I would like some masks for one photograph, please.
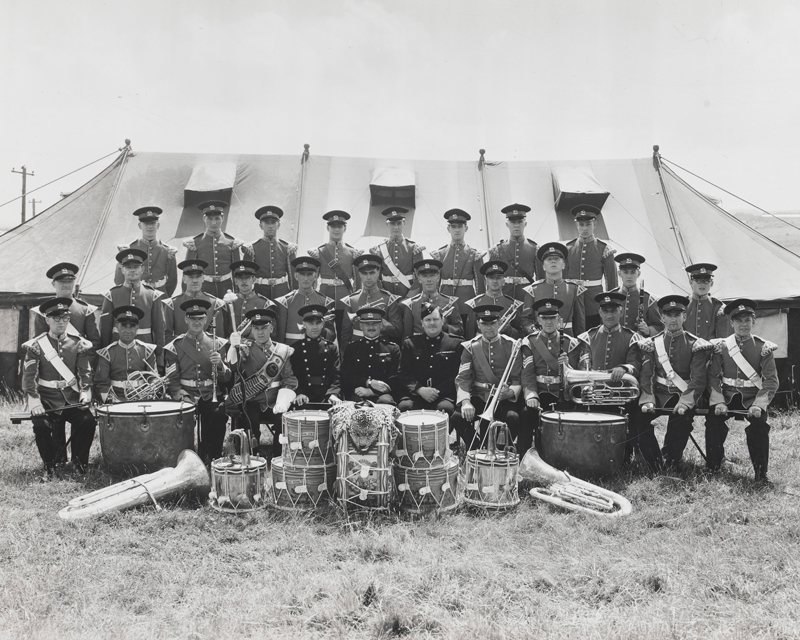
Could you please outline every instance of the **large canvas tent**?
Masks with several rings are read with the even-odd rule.
[[[231,202],[224,230],[248,242],[261,235],[253,211],[266,204],[278,204],[285,212],[279,235],[300,245],[300,252],[324,242],[327,233],[320,216],[330,209],[344,209],[352,215],[344,240],[366,250],[387,234],[379,212],[391,204],[410,208],[406,235],[433,250],[449,241],[443,211],[457,206],[471,213],[467,242],[482,251],[508,234],[500,208],[515,201],[531,206],[526,234],[538,242],[572,239],[576,231],[568,210],[577,203],[589,203],[603,207],[597,233],[619,251],[633,251],[648,257],[642,273],[648,289],[657,296],[689,291],[684,266],[698,261],[719,264],[713,294],[723,299],[745,296],[758,300],[762,308],[775,310],[760,320],[758,333],[778,341],[789,363],[800,360],[800,352],[788,338],[788,327],[800,313],[800,258],[737,220],[663,164],[657,154],[644,159],[564,161],[486,161],[482,152],[477,161],[434,161],[313,156],[307,150],[300,156],[234,155],[134,152],[127,146],[116,160],[93,179],[34,218],[0,236],[0,377],[10,386],[15,385],[18,347],[30,334],[30,309],[53,291],[44,274],[48,266],[63,260],[80,265],[79,283],[84,299],[97,302],[112,283],[117,248],[139,236],[134,210],[149,203],[162,208],[160,238],[184,251],[181,241],[203,231],[202,216],[195,205],[213,196]]]

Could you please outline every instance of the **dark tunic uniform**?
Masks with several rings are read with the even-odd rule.
[[[419,284],[415,282],[413,267],[414,262],[423,259],[424,246],[419,245],[414,241],[404,238],[399,241],[388,239],[379,245],[370,249],[369,253],[380,256],[383,260],[381,270],[382,288],[389,292],[404,298],[412,291],[415,292],[419,290]],[[411,287],[405,285],[400,277],[396,275],[388,263],[390,259],[396,270],[406,277]]]
[[[94,350],[99,349],[101,342],[101,337],[98,329],[95,312],[98,308],[79,299],[73,299],[70,309],[70,321],[67,333],[73,335],[77,335],[91,341]],[[45,316],[38,311],[38,307],[33,308],[34,314],[34,334],[37,335],[50,331]]]
[[[260,266],[256,274],[255,292],[272,300],[287,294],[297,286],[292,274],[291,263],[297,256],[297,245],[278,238],[270,240],[263,237],[250,244],[243,245],[242,249],[247,258]]]
[[[601,325],[581,334],[578,338],[582,343],[579,366],[585,370],[602,371],[609,372],[616,367],[622,367],[629,374],[638,377],[640,369],[640,360],[638,344],[641,338],[630,330],[619,325],[610,331]]]
[[[140,320],[136,338],[157,346],[156,354],[160,354],[164,344],[164,319],[159,300],[163,294],[147,285],[141,284],[137,292],[132,287],[122,284],[114,287],[104,294],[104,299],[100,320],[101,345],[106,346],[116,339],[117,331],[113,324],[112,311],[121,306],[135,306],[144,311],[144,317]]]
[[[343,319],[339,346],[343,349],[355,339],[363,336],[360,326],[360,322],[356,314],[361,307],[375,307],[383,309],[386,313],[380,335],[397,343],[403,334],[403,318],[399,303],[401,298],[382,289],[377,289],[371,292],[362,289],[341,299],[341,304],[345,312]]]
[[[163,344],[167,344],[176,337],[187,332],[187,326],[185,313],[179,306],[184,302],[194,298],[184,291],[169,298],[161,298],[162,308],[164,319],[164,339]],[[223,301],[202,291],[195,297],[211,302],[211,308],[208,314],[204,330],[208,330],[213,319],[220,335],[224,332],[223,315],[225,306]]]
[[[207,462],[221,456],[227,421],[223,400],[224,394],[223,386],[230,380],[231,370],[223,363],[223,368],[217,370],[217,402],[212,401],[214,393],[212,367],[210,356],[214,350],[225,358],[227,341],[219,336],[214,341],[211,336],[201,333],[197,338],[184,334],[176,338],[164,347],[165,360],[169,394],[175,400],[180,400],[183,392],[187,393],[197,405],[200,421],[200,441],[198,453]]]
[[[95,394],[105,401],[125,401],[125,394],[126,382],[130,373],[139,372],[156,373],[156,361],[155,346],[135,339],[131,344],[125,345],[118,341],[98,351],[97,368],[94,376]]]
[[[470,312],[466,302],[485,290],[483,278],[479,272],[481,257],[477,250],[463,243],[451,243],[436,250],[431,253],[432,258],[442,262],[440,290],[444,294],[457,297],[459,301],[459,314],[463,316]]]
[[[291,357],[292,370],[298,381],[296,393],[306,395],[311,403],[321,403],[328,402],[328,398],[332,395],[340,396],[340,361],[338,347],[336,343],[320,337],[312,339],[306,336],[291,345],[294,351]]]
[[[325,306],[330,314],[334,313],[335,304],[334,300],[314,290],[308,295],[298,289],[276,299],[277,310],[278,314],[277,321],[277,332],[275,338],[278,342],[289,344],[304,338],[302,319],[299,314],[299,310],[306,306],[314,304]],[[331,320],[325,322],[324,337],[329,340],[336,340],[335,323]]]
[[[620,293],[626,296],[626,300],[622,304],[622,314],[620,323],[627,328],[638,333],[638,320],[640,303],[644,303],[644,312],[643,319],[647,323],[649,332],[647,336],[654,336],[664,330],[664,325],[661,319],[657,304],[656,298],[646,291],[641,292],[637,286],[626,290],[622,285],[611,290]]]
[[[458,299],[454,296],[449,296],[438,293],[431,295],[421,293],[411,298],[400,301],[399,307],[402,313],[402,335],[404,339],[415,335],[424,333],[421,316],[421,304],[428,302],[436,306],[442,311],[449,306],[451,307],[444,318],[443,330],[453,336],[463,337],[464,329],[458,306]]]
[[[343,399],[358,402],[363,399],[355,394],[355,389],[359,387],[368,387],[368,379],[379,380],[389,385],[392,390],[388,393],[380,393],[374,390],[374,395],[365,399],[376,403],[385,404],[395,404],[395,399],[401,391],[399,374],[400,354],[400,347],[380,337],[372,340],[360,338],[352,342],[345,348],[342,361],[341,376],[341,383]]]
[[[710,343],[689,333],[682,331],[675,335],[663,332],[640,343],[642,362],[639,378],[641,393],[638,407],[651,402],[657,408],[673,409],[679,403],[687,408],[685,415],[669,414],[663,452],[669,466],[680,461],[692,430],[693,410],[706,388],[706,368],[713,348]],[[639,435],[647,431],[652,431],[652,423],[656,416],[638,411],[631,417],[642,422],[637,428]],[[656,349],[655,342],[662,340],[673,374],[668,375]],[[686,382],[686,391],[681,391],[673,382],[676,376]]]
[[[93,355],[91,342],[83,338],[65,334],[58,340],[47,333],[38,336],[22,345],[25,350],[21,385],[23,393],[32,398],[38,398],[46,411],[79,403],[79,392],[92,387],[92,377],[90,361]],[[78,465],[87,465],[96,424],[95,417],[86,409],[72,408],[55,413],[32,417],[33,429],[37,446],[42,460],[49,467],[55,463],[66,460],[66,442],[65,423],[70,421],[72,437],[72,458]],[[69,386],[46,356],[39,340],[46,340],[75,377],[74,386]]]
[[[763,410],[759,418],[746,416],[749,425],[745,430],[748,449],[757,480],[766,478],[769,458],[769,436],[770,426],[767,420],[767,409],[779,387],[779,381],[774,356],[777,346],[753,335],[744,341],[732,335],[717,344],[720,351],[713,354],[708,369],[708,384],[710,388],[710,408],[705,420],[707,452],[707,463],[711,469],[719,469],[724,455],[724,445],[728,432],[725,416],[718,416],[714,413],[716,405],[723,403],[733,410],[749,409],[753,405]],[[761,389],[743,373],[731,355],[729,344],[734,340],[744,358],[760,378]]]
[[[222,299],[226,292],[233,289],[230,264],[241,259],[240,253],[241,241],[226,233],[221,233],[219,237],[202,233],[183,243],[187,249],[185,260],[205,260],[209,266],[205,269],[203,291],[218,298]]]
[[[719,300],[708,295],[703,296],[702,299],[692,294],[687,311],[687,318],[684,324],[684,329],[705,340],[712,340],[716,338],[724,338],[731,334],[732,330],[728,318],[724,312],[724,303]]]
[[[508,238],[501,241],[489,249],[489,260],[501,260],[507,264],[508,268],[504,276],[504,282],[503,293],[519,301],[524,302],[524,288],[542,276],[542,269],[541,264],[537,257],[538,245],[532,240],[525,238],[514,239]]]
[[[585,300],[582,294],[584,287],[562,279],[558,281],[550,282],[546,280],[539,280],[524,289],[525,293],[522,309],[520,313],[520,325],[525,334],[530,334],[537,330],[535,314],[533,310],[534,301],[541,299],[552,298],[560,300],[564,305],[558,310],[562,321],[562,329],[569,335],[574,336],[579,335],[585,331]]]
[[[466,339],[470,340],[478,335],[477,320],[474,311],[475,307],[483,305],[495,305],[500,306],[504,309],[500,316],[502,318],[510,307],[514,306],[516,310],[512,312],[512,319],[506,326],[501,333],[515,339],[519,338],[521,334],[520,317],[520,313],[522,306],[521,302],[506,294],[501,294],[498,298],[486,293],[477,296],[466,302],[470,310],[467,316],[467,323],[464,329],[464,334]]]
[[[353,267],[353,260],[363,254],[362,250],[353,247],[346,243],[338,243],[328,242],[316,248],[309,249],[308,255],[321,261],[319,287],[319,292],[337,302],[361,288],[359,275]],[[337,271],[337,267],[346,275],[351,284],[349,289]]]
[[[568,249],[566,278],[586,288],[583,294],[585,316],[599,316],[599,305],[594,299],[595,295],[605,290],[609,290],[618,286],[617,264],[614,259],[614,252],[605,241],[595,238],[587,242],[582,241],[579,237],[566,243]],[[603,289],[603,278],[605,278],[606,285]]]
[[[168,296],[172,296],[177,286],[178,279],[177,274],[176,260],[177,248],[168,245],[157,239],[149,241],[140,238],[135,240],[126,246],[120,245],[117,249],[121,251],[128,248],[141,249],[146,255],[143,265],[142,282],[164,293]],[[114,280],[115,284],[120,285],[125,281],[119,263],[115,271]]]
[[[426,409],[443,411],[449,415],[453,413],[455,406],[456,390],[455,381],[461,357],[463,339],[449,335],[443,331],[437,336],[432,338],[425,334],[408,337],[403,341],[401,353],[401,380],[403,387],[403,398],[398,407],[402,411]],[[431,387],[440,391],[439,396],[434,402],[428,403],[416,391],[421,387]]]

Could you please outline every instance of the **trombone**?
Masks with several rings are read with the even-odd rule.
[[[489,399],[482,414],[478,418],[489,421],[493,419],[499,401],[499,397],[502,390],[507,384],[513,366],[522,347],[523,338],[515,340],[507,365],[499,382],[490,390]]]

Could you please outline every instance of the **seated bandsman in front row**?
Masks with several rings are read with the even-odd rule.
[[[641,393],[638,403],[641,411],[635,411],[629,416],[632,436],[637,437],[640,450],[650,466],[655,468],[661,464],[661,453],[657,449],[652,423],[656,409],[673,410],[669,417],[662,451],[668,466],[677,465],[681,460],[692,429],[694,410],[706,387],[706,369],[713,347],[709,342],[682,330],[689,299],[680,295],[668,295],[659,299],[657,304],[666,329],[652,338],[641,342],[642,363],[639,378]]]
[[[754,335],[756,302],[746,299],[738,299],[724,307],[734,333],[724,339],[717,338],[719,351],[715,350],[708,368],[708,382],[710,389],[710,408],[705,423],[708,467],[713,471],[719,470],[724,456],[724,445],[728,432],[726,422],[729,410],[747,411],[746,418],[749,424],[745,429],[748,450],[754,469],[756,481],[768,481],[769,441],[770,426],[767,420],[768,407],[779,387],[779,382],[774,357],[777,345]]]
[[[202,259],[181,261],[177,266],[182,270],[182,280],[185,290],[179,291],[171,297],[161,298],[162,310],[164,321],[164,344],[168,343],[176,337],[186,333],[187,329],[186,317],[181,308],[182,303],[188,300],[201,299],[207,300],[211,305],[204,330],[208,330],[213,319],[218,332],[222,336],[224,329],[222,318],[222,314],[224,307],[223,301],[203,291],[204,271],[209,264]]]
[[[83,338],[67,334],[66,329],[70,322],[70,307],[73,301],[69,298],[53,298],[40,305],[40,311],[47,319],[48,331],[23,344],[24,352],[21,386],[31,415],[36,443],[48,477],[53,473],[56,463],[66,461],[66,444],[65,423],[70,422],[72,437],[72,459],[76,469],[82,472],[87,466],[96,424],[95,418],[89,410],[75,405],[92,402],[92,382],[90,361],[93,356],[91,342]]]
[[[542,245],[538,251],[538,255],[545,277],[524,288],[523,307],[520,313],[520,326],[524,333],[529,334],[537,331],[536,320],[533,304],[537,299],[559,299],[562,303],[559,313],[561,320],[560,328],[571,336],[578,336],[585,331],[584,286],[564,279],[563,274],[566,265],[567,247],[559,242],[550,242]]]
[[[463,336],[463,328],[462,321],[458,308],[458,298],[454,296],[449,296],[439,292],[441,262],[433,259],[427,259],[414,262],[416,278],[421,287],[421,293],[401,301],[400,306],[402,313],[403,337],[407,338],[424,333],[421,312],[421,306],[426,303],[434,305],[441,309],[444,331],[453,336]]]
[[[260,423],[266,423],[273,434],[272,457],[280,456],[282,450],[279,436],[281,432],[281,414],[287,411],[295,399],[298,382],[293,372],[291,361],[294,349],[286,345],[271,341],[272,327],[277,315],[274,308],[248,310],[245,317],[252,325],[251,339],[242,339],[237,335],[232,336],[232,345],[237,348],[241,360],[238,366],[240,374],[245,381],[246,397],[243,396],[242,381],[237,381],[229,394],[228,405],[243,410],[246,417],[246,428],[256,441],[260,440]],[[251,396],[253,386],[259,391]]]
[[[311,305],[323,305],[327,310],[326,314],[330,319],[326,319],[323,334],[324,338],[331,341],[337,341],[334,317],[335,301],[315,289],[316,283],[319,275],[320,263],[318,259],[307,256],[301,256],[292,260],[291,264],[294,269],[294,278],[298,285],[298,289],[276,299],[277,313],[277,331],[274,339],[279,342],[291,345],[296,341],[303,339],[302,323],[298,322],[301,308]]]
[[[420,314],[424,333],[406,338],[403,342],[401,352],[401,381],[404,388],[403,397],[398,407],[400,411],[428,409],[441,411],[451,416],[455,408],[456,389],[455,382],[461,357],[462,339],[450,335],[443,331],[443,322],[440,308],[434,304],[424,301],[420,306]]]
[[[622,308],[621,324],[645,337],[653,336],[664,330],[655,297],[639,287],[639,278],[641,274],[641,265],[646,261],[643,256],[633,253],[623,253],[615,256],[614,260],[619,264],[618,270],[620,286],[611,290],[624,294],[625,298]]]
[[[81,336],[89,340],[95,349],[100,347],[101,340],[94,312],[96,307],[74,297],[76,277],[79,269],[75,264],[63,262],[55,265],[46,272],[47,278],[51,280],[56,298],[68,298],[72,300],[70,307],[70,322],[66,330],[69,334]],[[48,324],[45,316],[34,307],[34,336],[48,331]]]
[[[500,260],[492,260],[482,264],[479,270],[485,281],[485,292],[465,302],[471,311],[467,314],[467,324],[465,328],[465,336],[468,340],[474,338],[477,333],[477,321],[474,311],[476,307],[484,305],[495,305],[503,307],[503,312],[500,319],[500,324],[505,326],[501,328],[501,333],[515,339],[519,338],[521,334],[519,311],[523,303],[504,293],[505,274],[508,269],[508,264]],[[511,291],[517,285],[512,284]],[[512,280],[517,279],[516,275]]]
[[[515,341],[499,333],[499,318],[503,308],[493,305],[485,305],[474,310],[478,320],[481,335],[463,343],[459,372],[456,378],[458,410],[452,414],[451,425],[469,449],[478,449],[481,443],[482,434],[476,435],[473,422],[484,410],[489,400],[489,393],[493,386],[499,384],[511,356]],[[513,436],[517,438],[520,419],[518,404],[521,393],[521,359],[518,355],[511,367],[507,383],[500,390],[494,418],[507,424]]]
[[[112,312],[119,337],[117,341],[106,347],[98,350],[97,369],[94,376],[95,396],[101,398],[104,403],[125,402],[127,389],[132,391],[145,384],[144,378],[129,379],[131,373],[145,372],[157,375],[155,346],[136,339],[139,322],[144,315],[143,310],[133,306],[122,306]]]
[[[346,348],[343,355],[341,373],[342,393],[343,399],[357,402],[367,400],[381,404],[395,404],[395,397],[399,394],[400,388],[399,368],[400,360],[400,347],[380,336],[382,324],[386,312],[381,308],[361,307],[357,312],[359,323],[365,336],[350,343]]]
[[[305,336],[291,345],[294,350],[290,359],[293,372],[298,381],[295,403],[299,408],[308,403],[325,403],[336,404],[340,401],[340,360],[338,346],[335,341],[329,341],[323,337],[325,317],[331,310],[326,306],[312,304],[299,309],[298,314]]]
[[[250,261],[242,260],[231,263],[230,268],[236,292],[228,291],[223,298],[226,308],[223,316],[225,325],[224,334],[227,338],[235,331],[242,331],[247,322],[246,315],[250,310],[270,308],[276,306],[273,302],[264,296],[255,292],[256,274],[259,265]],[[223,328],[217,327],[217,333],[221,332]],[[246,330],[244,335],[248,335]]]
[[[541,331],[524,339],[522,350],[522,368],[521,379],[526,407],[522,419],[523,425],[517,443],[517,453],[521,456],[530,448],[532,435],[536,449],[541,451],[541,443],[540,424],[541,412],[551,410],[553,405],[563,402],[563,390],[562,369],[568,366],[577,369],[580,353],[578,340],[558,330],[559,320],[559,310],[563,304],[561,300],[550,298],[542,298],[533,303],[533,309]]]
[[[200,433],[198,453],[206,463],[221,456],[227,421],[223,400],[225,386],[231,376],[231,371],[224,362],[226,340],[218,336],[215,340],[203,331],[211,305],[209,301],[199,298],[185,301],[180,305],[187,322],[187,331],[164,347],[166,371],[169,395],[174,400],[196,404],[200,425]],[[214,382],[216,378],[216,402]]]

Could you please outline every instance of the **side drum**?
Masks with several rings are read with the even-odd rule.
[[[212,488],[209,497],[210,504],[214,510],[231,513],[242,513],[262,509],[266,506],[267,484],[268,471],[266,458],[251,456],[245,465],[241,456],[232,456],[214,460],[211,464],[211,480]]]
[[[582,478],[609,476],[619,471],[624,459],[627,430],[627,418],[623,416],[590,412],[547,412],[542,415],[541,423],[542,459],[556,469],[565,469],[574,475]]]
[[[393,464],[393,468],[399,499],[399,507],[402,513],[417,515],[423,515],[451,510],[457,506],[459,464],[457,457],[450,457],[445,461],[436,466],[422,467],[405,467],[396,459]]]
[[[285,413],[282,419],[282,432],[279,437],[282,445],[282,458],[287,465],[308,466],[322,466],[336,463],[331,435],[329,414],[325,411],[313,410],[299,410]]]
[[[285,464],[281,458],[272,459],[271,477],[268,483],[268,490],[273,506],[281,509],[293,511],[305,511],[318,508],[322,502],[326,502],[332,499],[336,477],[336,464],[320,466],[294,467]]]
[[[519,505],[518,482],[519,459],[515,452],[499,452],[492,454],[485,450],[468,451],[465,461],[465,474],[464,503],[470,506],[488,509],[509,509]]]
[[[97,413],[101,451],[105,463],[113,473],[133,475],[153,472],[166,467],[174,467],[181,452],[187,449],[194,450],[195,429],[196,421],[194,404],[170,401],[142,401],[98,406]]]
[[[448,445],[449,421],[446,413],[437,411],[413,410],[401,414],[395,421],[399,431],[398,444],[395,455],[404,466],[431,465],[437,461],[441,464],[449,450]]]

